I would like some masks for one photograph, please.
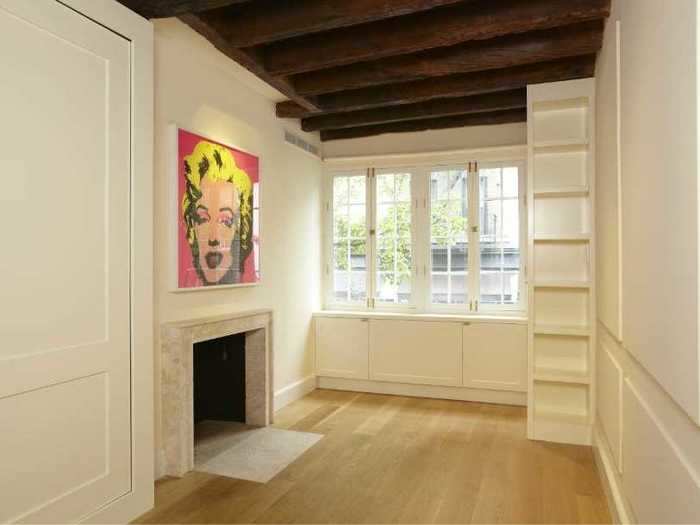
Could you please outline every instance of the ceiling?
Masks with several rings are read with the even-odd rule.
[[[209,40],[215,47],[285,95],[290,100],[276,104],[277,115],[282,118],[299,118],[304,131],[319,131],[323,141],[369,136],[397,132],[526,121],[526,85],[588,77],[594,75],[595,57],[602,44],[603,25],[610,12],[610,0],[118,0],[146,18],[178,17]]]

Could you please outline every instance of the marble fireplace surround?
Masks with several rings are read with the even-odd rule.
[[[266,426],[272,423],[273,412],[272,363],[272,310],[256,310],[168,323],[161,325],[161,379],[162,449],[159,455],[159,474],[180,477],[194,469],[193,375],[193,355],[195,343],[240,333],[246,333],[245,357],[246,423],[257,426]]]

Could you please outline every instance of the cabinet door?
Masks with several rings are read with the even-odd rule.
[[[318,376],[360,379],[368,379],[368,321],[364,319],[336,318],[316,318],[316,367]]]
[[[464,387],[513,391],[527,391],[527,325],[496,323],[473,323],[464,325],[462,330],[463,358],[463,369]]]
[[[374,380],[433,385],[460,386],[462,382],[461,351],[461,325],[455,323],[414,321],[380,320],[370,320],[370,378]]]

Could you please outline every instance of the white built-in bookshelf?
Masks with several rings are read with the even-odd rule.
[[[594,81],[589,79],[528,86],[528,283],[529,311],[528,436],[532,439],[590,445],[594,410],[594,376],[595,321],[594,228],[592,212],[594,208]]]

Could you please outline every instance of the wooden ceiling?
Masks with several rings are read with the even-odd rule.
[[[305,131],[319,131],[323,141],[398,132],[526,121],[526,85],[594,76],[595,56],[601,47],[604,21],[610,14],[610,0],[119,0],[146,18],[178,17],[210,41],[219,50],[283,93],[290,100],[277,104],[277,115],[282,118],[299,118]]]

